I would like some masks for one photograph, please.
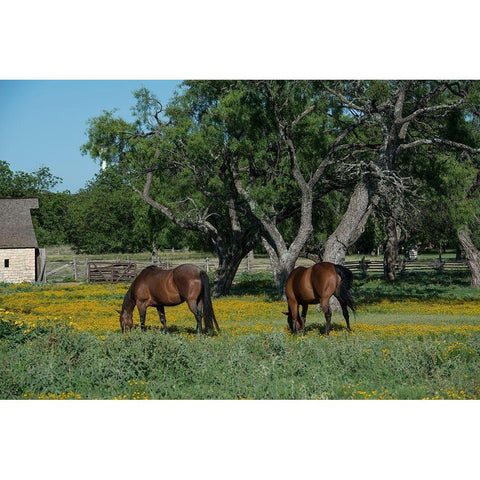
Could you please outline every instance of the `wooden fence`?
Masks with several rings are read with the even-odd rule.
[[[153,263],[148,261],[102,260],[77,260],[74,256],[70,262],[46,262],[45,279],[48,282],[87,281],[94,282],[129,282],[144,268]],[[445,271],[467,271],[469,267],[466,261],[450,259],[406,260],[401,259],[396,266],[397,273],[416,271],[422,272]],[[384,268],[382,259],[364,259],[358,260],[347,260],[345,264],[354,274],[367,275],[383,275]],[[257,256],[255,258],[247,257],[241,263],[237,273],[271,273],[271,268],[268,258]],[[178,259],[174,262],[165,258],[154,263],[164,268],[173,268],[183,263],[193,263],[208,272],[214,272],[218,266],[216,258],[211,260],[207,257],[202,261],[183,260]],[[297,265],[311,266],[313,262],[309,259],[299,258]]]
[[[114,283],[131,281],[137,276],[137,267],[136,263],[128,262],[96,261],[87,262],[87,282],[92,283]]]
[[[411,260],[401,259],[396,264],[394,269],[398,272],[409,272],[416,271],[421,272],[444,271],[465,271],[469,268],[466,260],[443,259]],[[367,260],[364,258],[359,261],[346,261],[344,265],[350,269],[354,273],[359,273],[363,275],[370,274],[383,274],[384,270],[384,264],[383,260]]]

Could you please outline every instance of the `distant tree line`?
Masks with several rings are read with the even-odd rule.
[[[39,197],[39,209],[31,211],[39,246],[71,245],[75,252],[95,254],[110,253],[132,253],[159,250],[167,248],[182,248],[187,246],[205,249],[202,237],[188,232],[184,232],[140,200],[136,194],[122,183],[113,170],[101,171],[82,189],[75,194],[68,191],[52,192],[62,180],[53,175],[46,166],[30,173],[12,171],[6,161],[0,161],[0,197]]]
[[[106,111],[88,121],[88,139],[81,151],[106,166],[81,192],[53,194],[48,190],[56,180],[46,169],[32,173],[44,175],[46,183],[39,195],[48,211],[36,213],[37,227],[44,230],[44,241],[69,242],[79,252],[135,251],[176,245],[215,251],[219,259],[214,288],[215,296],[227,294],[240,263],[251,249],[268,253],[278,291],[282,295],[285,281],[300,255],[342,264],[348,252],[369,253],[380,249],[384,256],[385,277],[395,281],[395,264],[401,251],[415,244],[434,245],[463,251],[470,263],[473,284],[480,287],[480,224],[479,129],[480,83],[468,81],[184,81],[167,106],[160,103],[154,93],[142,88],[134,93],[133,122]],[[54,222],[55,215],[64,215],[64,221]]]

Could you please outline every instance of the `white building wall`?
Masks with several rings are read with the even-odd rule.
[[[31,282],[35,282],[35,266],[36,262],[35,255],[35,248],[23,248],[19,249],[0,249],[0,282],[11,283],[19,283],[24,281]],[[6,260],[8,260],[8,267],[6,267]]]

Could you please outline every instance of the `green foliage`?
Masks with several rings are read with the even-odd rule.
[[[430,298],[450,300],[457,299],[470,299],[474,300],[479,298],[479,294],[478,289],[470,287],[470,278],[468,272],[460,273],[436,271],[431,273],[411,272],[407,272],[398,277],[394,284],[382,278],[374,276],[361,277],[355,278],[353,289],[353,293],[356,300],[360,303],[366,303],[375,302],[380,299],[399,300],[411,299],[412,298],[428,300]]]
[[[394,336],[386,338],[364,335],[339,334],[329,338],[312,335],[294,338],[283,332],[250,334],[238,337],[197,338],[187,339],[179,335],[135,331],[127,335],[112,333],[101,339],[91,334],[54,326],[41,334],[22,342],[2,341],[0,345],[0,395],[2,399],[28,398],[137,399],[353,399],[376,398],[412,399],[425,398],[452,398],[452,392],[463,392],[463,398],[478,398],[478,370],[480,366],[480,336],[476,333],[466,338],[445,334],[442,339]]]
[[[69,215],[71,205],[76,197],[67,191],[65,192],[46,192],[39,195],[39,209],[32,210],[32,218],[38,243],[40,247],[68,244],[70,240],[69,227],[72,228]]]
[[[213,338],[190,336],[171,328],[171,334],[165,334],[153,329],[146,332],[135,330],[126,335],[110,331],[103,337],[75,330],[68,326],[54,323],[29,328],[11,321],[0,321],[0,399],[39,398],[132,399],[366,399],[479,398],[478,375],[480,364],[480,336],[479,332],[381,336],[358,332],[347,334],[341,324],[334,323],[335,335],[326,338],[322,334],[323,324],[315,323],[315,314],[312,310],[306,336],[293,337],[282,330],[277,331],[230,335],[223,333]],[[415,274],[400,279],[397,288],[379,278],[355,279],[355,299],[364,306],[373,299],[442,298],[478,298],[458,274],[451,275],[439,271],[438,275]],[[269,279],[264,275],[250,275],[246,273],[239,277],[237,293],[256,293],[269,288]],[[385,321],[398,324],[410,321],[410,317],[394,314]],[[8,286],[6,291],[29,291],[35,289],[32,285]],[[445,322],[455,325],[466,323],[463,316],[453,315]],[[473,317],[467,321],[476,325],[479,321]],[[270,276],[271,290],[276,291]]]
[[[470,278],[468,272],[456,272],[436,271],[427,273],[419,272],[407,272],[399,276],[394,284],[379,276],[369,274],[365,277],[356,274],[353,286],[353,295],[357,303],[364,304],[381,299],[398,300],[415,298],[420,299],[434,298],[439,299],[462,299],[475,300],[479,298],[479,290],[470,286]],[[271,274],[251,274],[243,272],[236,277],[236,281],[231,293],[235,295],[246,295],[261,294],[270,299],[276,299],[275,285]]]
[[[107,168],[74,197],[75,201],[71,202],[69,210],[69,242],[77,253],[88,253],[92,254],[107,253],[134,253],[158,248],[162,249],[171,247],[180,248],[184,246],[189,246],[189,242],[196,243],[196,238],[192,235],[186,235],[177,227],[166,221],[160,213],[148,207],[138,196],[135,192],[124,183],[121,175],[113,168]]]
[[[477,180],[478,168],[466,158],[456,156],[452,154],[444,153],[434,157],[426,158],[416,164],[414,172],[421,179],[422,187],[423,202],[419,204],[421,215],[415,229],[414,238],[426,244],[431,243],[436,244],[440,242],[453,248],[458,244],[457,229],[465,225],[469,225],[474,233],[480,230],[476,216],[480,208],[479,197],[472,189]]]
[[[131,194],[116,177],[100,174],[95,181],[90,183],[86,188],[78,193],[70,208],[70,219],[71,227],[69,240],[76,252],[102,253],[107,252],[135,251],[140,239],[134,234],[135,218],[133,207],[133,191]]]
[[[29,197],[35,197],[47,192],[61,182],[60,178],[53,175],[50,171],[48,167],[41,167],[30,173],[19,171],[15,172],[11,170],[7,162],[0,160],[0,197],[10,197],[14,198]]]
[[[11,170],[9,164],[4,161],[0,161],[0,197],[20,198],[25,197],[35,197],[39,199],[39,208],[31,211],[34,226],[39,246],[56,245],[64,244],[68,241],[67,214],[71,197],[70,192],[50,192],[55,187],[61,183],[61,179],[51,173],[48,167],[42,167],[30,173],[19,171],[15,172]]]

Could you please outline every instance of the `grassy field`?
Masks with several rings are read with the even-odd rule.
[[[155,309],[150,309],[147,315],[148,332],[143,333],[137,329],[126,335],[121,335],[116,310],[120,306],[128,285],[0,285],[0,398],[7,399],[279,399],[480,399],[480,293],[468,286],[467,275],[439,273],[433,274],[411,274],[392,286],[377,278],[356,279],[353,292],[358,306],[356,318],[352,320],[353,334],[346,333],[344,319],[336,312],[333,317],[333,331],[329,337],[324,336],[324,317],[314,307],[309,310],[306,334],[293,337],[286,330],[285,303],[275,299],[275,288],[269,275],[240,275],[230,296],[213,302],[222,332],[214,337],[197,337],[194,333],[195,320],[185,305],[165,309],[171,334],[163,335]]]
[[[71,247],[67,245],[46,247],[46,253],[48,261],[70,261],[74,255],[79,260],[92,259],[105,260],[121,260],[144,261],[150,262],[152,258],[152,252],[148,251],[136,253],[88,254],[75,254]],[[167,259],[173,263],[189,261],[202,262],[207,257],[215,264],[219,261],[214,252],[205,252],[193,250],[179,249],[165,249],[160,251],[158,255],[160,259]],[[347,261],[359,260],[365,257],[366,260],[383,259],[383,255],[377,255],[351,254],[347,256]],[[438,258],[438,251],[432,251],[428,253],[423,252],[419,255],[419,259],[425,260],[429,259],[433,260]],[[266,253],[262,254],[257,253],[254,257],[261,262],[269,263],[269,258]],[[455,258],[455,253],[452,249],[442,254],[443,259],[451,259]],[[302,263],[305,261],[311,265],[312,262],[302,258],[298,261]]]

